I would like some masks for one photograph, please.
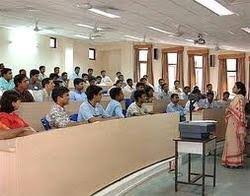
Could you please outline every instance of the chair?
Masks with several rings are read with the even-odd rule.
[[[45,130],[47,131],[51,129],[51,126],[50,126],[48,121],[45,117],[41,119],[41,122]]]
[[[76,123],[78,116],[77,112],[76,114],[69,115],[71,116],[69,117],[71,121],[75,121]]]

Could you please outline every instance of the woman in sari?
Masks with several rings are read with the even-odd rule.
[[[245,106],[246,102],[245,100],[246,90],[245,85],[241,82],[236,82],[233,88],[233,93],[237,94],[236,95],[226,110],[225,116],[226,126],[225,142],[224,147],[222,158],[222,165],[226,167],[233,168],[242,168],[244,165],[244,150],[245,146],[246,128]]]

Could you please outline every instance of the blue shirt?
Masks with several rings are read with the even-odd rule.
[[[178,104],[175,104],[171,102],[171,103],[168,104],[166,111],[168,113],[179,113],[180,115],[181,116],[185,116],[186,113],[183,107]]]
[[[106,114],[108,114],[110,116],[115,117],[124,118],[123,112],[122,111],[122,107],[120,103],[121,102],[115,101],[117,100],[112,99],[109,103],[106,109]]]
[[[94,107],[93,105],[88,102],[90,101],[86,101],[81,104],[78,114],[78,118],[77,120],[78,122],[83,121],[87,121],[92,118],[94,117],[105,118],[109,117],[106,113],[102,106],[98,103]]]
[[[70,96],[70,100],[73,101],[77,101],[82,102],[87,101],[87,94],[86,96],[85,92],[81,92],[74,90],[75,91],[70,91],[69,96]]]
[[[0,90],[2,91],[13,90],[15,86],[13,80],[8,81],[3,77],[1,77],[0,80]]]

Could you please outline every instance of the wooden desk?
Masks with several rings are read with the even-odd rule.
[[[174,147],[173,138],[178,137],[178,123],[179,117],[175,114],[160,114],[138,117],[134,117],[126,119],[113,120],[67,128],[44,132],[33,135],[6,141],[0,141],[3,145],[10,141],[10,145],[6,145],[6,149],[0,149],[0,185],[1,195],[6,196],[82,196],[90,195],[113,182],[133,172],[160,161],[174,156]]]

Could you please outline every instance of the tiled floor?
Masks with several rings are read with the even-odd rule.
[[[206,195],[221,196],[250,196],[250,159],[247,160],[248,163],[245,169],[229,169],[225,168],[220,165],[220,159],[218,156],[217,167],[217,183],[215,188],[213,188],[211,179],[207,177],[206,184]],[[161,173],[138,186],[126,193],[125,196],[192,196],[201,195],[201,187],[197,186],[189,185],[179,185],[179,191],[175,194],[174,187],[174,174],[168,173]],[[201,163],[200,159],[196,159],[193,163],[193,170],[197,172],[201,170]],[[211,157],[207,157],[207,169],[208,173],[212,172],[212,161]],[[187,164],[182,167],[181,172],[183,179],[188,179],[184,175],[187,168]]]

